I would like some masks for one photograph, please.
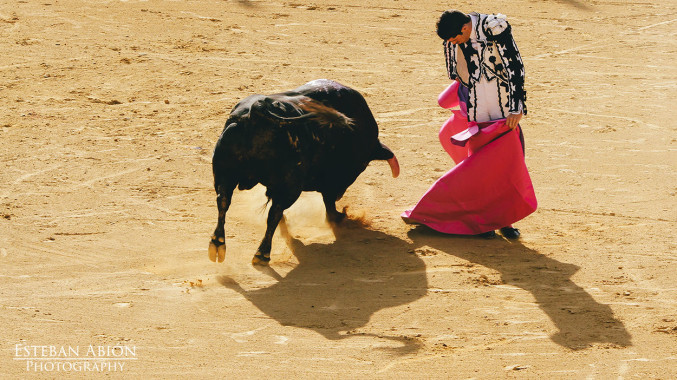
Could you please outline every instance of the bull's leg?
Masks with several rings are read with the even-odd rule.
[[[225,217],[231,203],[232,196],[235,186],[236,185],[217,185],[217,196],[218,218],[217,226],[211,239],[209,246],[209,257],[211,261],[224,262],[226,250],[225,237]]]
[[[284,208],[279,205],[279,203],[273,202],[267,218],[267,228],[263,239],[252,261],[252,264],[257,265],[266,265],[270,260],[270,254],[273,235],[283,215]]]
[[[322,192],[322,195],[325,206],[327,220],[331,223],[335,223],[333,224],[339,223],[346,217],[345,213],[337,211],[336,206],[337,195],[332,192]]]
[[[283,217],[284,210],[291,206],[301,194],[300,190],[292,195],[279,198],[273,198],[272,204],[267,219],[267,227],[265,235],[252,261],[252,264],[257,265],[266,265],[270,260],[270,254],[273,236],[278,225]]]

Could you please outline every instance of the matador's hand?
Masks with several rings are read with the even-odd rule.
[[[519,123],[523,115],[521,111],[520,113],[516,114],[509,114],[506,119],[506,124],[510,129],[514,129]]]

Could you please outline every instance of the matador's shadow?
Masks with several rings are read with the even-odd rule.
[[[500,272],[503,283],[516,286],[530,292],[534,297],[538,305],[547,315],[560,331],[550,337],[557,344],[575,350],[583,349],[594,343],[604,343],[624,347],[631,346],[631,337],[621,321],[615,318],[611,308],[607,305],[599,303],[589,294],[571,280],[571,276],[578,271],[579,267],[572,264],[563,263],[543,255],[517,242],[512,243],[497,239],[488,244],[492,249],[477,249],[477,240],[451,237],[432,230],[424,226],[418,226],[409,231],[408,235],[416,246],[426,245],[455,256]]]
[[[353,331],[366,325],[373,314],[383,309],[411,303],[426,295],[428,285],[423,261],[415,255],[410,253],[413,247],[406,241],[379,231],[371,230],[352,220],[346,220],[333,229],[337,240],[329,244],[316,243],[305,245],[299,240],[289,237],[284,222],[280,224],[280,233],[286,234],[287,244],[299,261],[298,265],[283,277],[275,269],[275,265],[260,270],[278,280],[275,284],[265,288],[249,290],[243,288],[232,278],[224,275],[219,278],[220,283],[239,292],[263,312],[283,325],[311,329],[330,339],[369,335]],[[411,337],[378,335],[379,337],[397,340],[401,345],[392,350],[397,354],[410,353],[420,348],[420,343]]]

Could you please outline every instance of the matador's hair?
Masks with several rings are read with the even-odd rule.
[[[437,23],[437,33],[439,37],[445,41],[458,35],[461,34],[461,28],[471,20],[470,16],[457,10],[448,10],[443,12]]]

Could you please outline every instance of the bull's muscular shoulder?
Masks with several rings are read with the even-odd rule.
[[[256,94],[258,95],[251,95],[241,100],[232,110],[230,114],[231,117],[242,117],[248,115],[250,111],[252,105],[266,96]]]
[[[301,93],[308,91],[319,91],[332,92],[346,90],[350,90],[350,88],[339,83],[335,81],[326,79],[317,79],[309,82],[299,87],[293,91]]]
[[[332,80],[324,79],[316,79],[305,84],[289,92],[292,93],[302,95],[317,99],[330,94],[336,95],[350,93],[356,93],[358,92],[351,88]]]
[[[271,113],[276,115],[288,117],[298,116],[303,113],[298,106],[301,100],[302,96],[296,96],[283,93],[285,94],[261,95],[252,95],[244,99],[237,104],[231,112],[231,117],[236,117],[243,118],[254,114],[258,115]]]
[[[308,97],[334,107],[339,105],[335,104],[337,100],[345,97],[354,98],[362,98],[358,91],[332,80],[324,79],[316,79],[292,90],[272,95],[252,95],[240,101],[231,112],[231,116],[241,117],[249,114],[252,108],[264,109],[278,113],[285,116],[293,116],[298,115],[298,104],[303,101],[304,97]]]

